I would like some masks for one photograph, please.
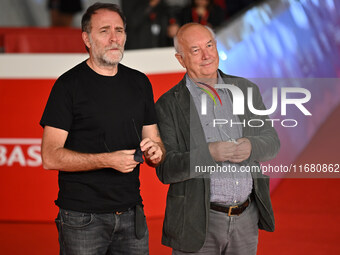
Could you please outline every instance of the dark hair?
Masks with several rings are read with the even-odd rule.
[[[102,3],[98,2],[94,4],[88,7],[88,8],[82,17],[81,23],[82,31],[85,32],[90,33],[91,31],[91,19],[92,15],[96,13],[96,11],[100,9],[104,9],[115,12],[120,16],[123,22],[124,26],[125,29],[126,27],[126,19],[123,13],[119,7],[118,5],[109,3]]]

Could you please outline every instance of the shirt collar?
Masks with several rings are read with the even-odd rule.
[[[186,81],[186,86],[192,95],[193,96],[200,96],[203,92],[197,84],[189,77],[187,73],[186,73],[185,77]],[[224,84],[224,82],[222,78],[219,69],[217,72],[218,76],[218,80],[217,84]],[[217,90],[219,90],[218,88]]]

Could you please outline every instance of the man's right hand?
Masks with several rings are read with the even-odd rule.
[[[220,142],[215,142],[209,143],[209,150],[212,157],[216,162],[222,162],[230,160],[234,155],[237,145],[233,142],[225,141],[222,142],[218,141]]]
[[[132,150],[121,150],[109,153],[108,162],[108,166],[123,173],[128,173],[133,171],[134,169],[139,163],[134,160],[134,154],[136,150],[134,149]]]
[[[67,131],[49,126],[45,126],[43,136],[41,150],[43,168],[51,170],[57,170],[69,172],[87,171],[91,171],[104,168],[112,168],[123,173],[127,173],[132,172],[139,162],[134,161],[134,157],[135,149],[131,150],[122,150],[106,153],[83,153],[63,148],[68,135]]]

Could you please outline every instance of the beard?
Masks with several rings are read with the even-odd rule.
[[[122,60],[123,56],[123,47],[122,47],[118,45],[112,45],[112,46],[105,48],[103,53],[97,56],[97,59],[99,63],[105,66],[119,65],[117,64]],[[118,47],[118,51],[116,50],[113,52],[110,51],[113,49]]]
[[[101,49],[96,43],[97,42],[93,42],[91,36],[90,38],[90,43],[92,51],[92,54],[94,58],[100,65],[105,66],[113,66],[118,65],[118,63],[122,60],[124,51],[124,44],[122,45],[115,43],[112,44],[106,47]],[[111,49],[119,49],[117,50],[111,51],[113,50]]]

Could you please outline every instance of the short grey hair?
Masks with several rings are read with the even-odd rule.
[[[174,46],[176,53],[183,55],[182,54],[182,53],[180,49],[180,43],[179,43],[177,34],[174,36],[173,41]],[[209,28],[211,27],[205,25],[204,27],[210,32],[214,40],[216,41],[216,35],[212,28]]]

